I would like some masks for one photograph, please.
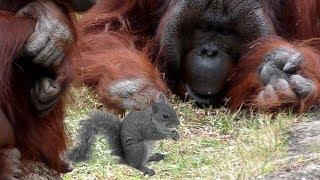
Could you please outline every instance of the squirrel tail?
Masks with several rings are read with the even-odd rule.
[[[109,146],[112,150],[112,154],[118,156],[122,158],[124,157],[120,138],[121,124],[122,122],[114,115],[110,113],[106,113],[101,111],[95,111],[86,119],[81,121],[80,124],[81,126],[78,139],[78,143],[68,154],[68,159],[74,162],[80,162],[84,161],[89,160],[92,153],[92,147],[96,139],[96,135],[100,134],[104,136],[108,140]]]

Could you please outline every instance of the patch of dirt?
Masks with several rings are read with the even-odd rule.
[[[42,163],[36,162],[27,162],[22,165],[23,177],[22,179],[25,180],[62,180],[62,177],[61,179],[60,174],[52,170],[48,169],[46,165]]]

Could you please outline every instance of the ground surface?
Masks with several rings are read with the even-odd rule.
[[[290,113],[281,113],[275,116],[251,113],[247,111],[231,112],[227,108],[213,109],[202,109],[196,108],[190,103],[183,103],[176,99],[172,100],[175,108],[180,116],[181,124],[179,130],[181,138],[178,142],[168,141],[163,141],[157,144],[156,152],[161,152],[167,154],[167,159],[158,163],[151,163],[150,165],[157,174],[150,179],[249,179],[253,177],[276,179],[286,173],[292,173],[306,172],[306,169],[312,171],[319,171],[319,164],[317,164],[319,158],[320,146],[314,146],[315,142],[319,143],[320,121],[313,121],[309,124],[305,122],[311,119],[315,120],[315,114],[306,114],[302,116],[297,116]],[[104,138],[100,138],[96,144],[92,158],[89,162],[77,164],[73,172],[64,176],[63,179],[71,180],[112,179],[139,179],[144,178],[140,172],[124,165],[119,165],[114,157],[111,156]],[[77,96],[72,104],[68,109],[67,127],[74,140],[76,136],[78,128],[78,121],[85,117],[92,109],[101,106],[93,99],[95,98],[84,89],[76,91]],[[319,137],[313,139],[307,137]]]
[[[287,168],[282,171],[260,178],[262,179],[273,180],[286,179],[290,180],[309,179],[320,180],[320,117],[318,116],[313,118],[312,118],[305,122],[301,122],[294,124],[290,131],[289,142],[289,155],[288,159],[289,165]]]

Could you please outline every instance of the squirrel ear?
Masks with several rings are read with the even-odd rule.
[[[151,100],[150,105],[151,103],[152,112],[155,113],[158,111],[158,107],[156,102],[153,100]]]
[[[166,96],[165,98],[164,94],[160,94],[159,99],[161,100],[159,101],[165,103],[166,101]]]
[[[162,103],[166,103],[167,99],[165,95],[162,93],[160,93],[156,95],[155,101],[158,102]]]

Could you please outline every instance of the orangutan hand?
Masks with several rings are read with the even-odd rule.
[[[59,7],[53,3],[49,1],[37,1],[30,3],[17,13],[34,18],[37,22],[36,24],[35,31],[29,38],[24,47],[24,53],[28,56],[33,57],[32,62],[40,65],[44,67],[58,66],[63,60],[66,54],[69,50],[73,41],[73,35],[71,29],[67,23],[65,16]]]
[[[265,59],[265,62],[260,68],[259,74],[263,84],[265,85],[265,88],[260,92],[259,96],[260,100],[270,101],[270,98],[281,99],[285,99],[292,100],[292,103],[298,99],[303,99],[309,96],[313,91],[315,87],[314,82],[309,79],[297,73],[300,68],[304,60],[303,55],[295,50],[290,48],[280,48],[282,49],[277,49],[273,52],[267,55]]]
[[[35,86],[31,91],[31,100],[34,106],[35,111],[38,116],[42,117],[46,115],[51,112],[54,108],[59,99],[61,94],[61,90],[60,85],[53,80],[49,78],[43,78],[38,82],[37,82]]]
[[[128,79],[120,81],[117,82],[111,85],[108,89],[108,94],[114,99],[118,101],[124,110],[139,110],[144,109],[148,107],[150,103],[150,100],[153,100],[158,101],[158,99],[163,93],[157,89],[154,85],[147,80],[143,78],[134,78],[132,79]]]

